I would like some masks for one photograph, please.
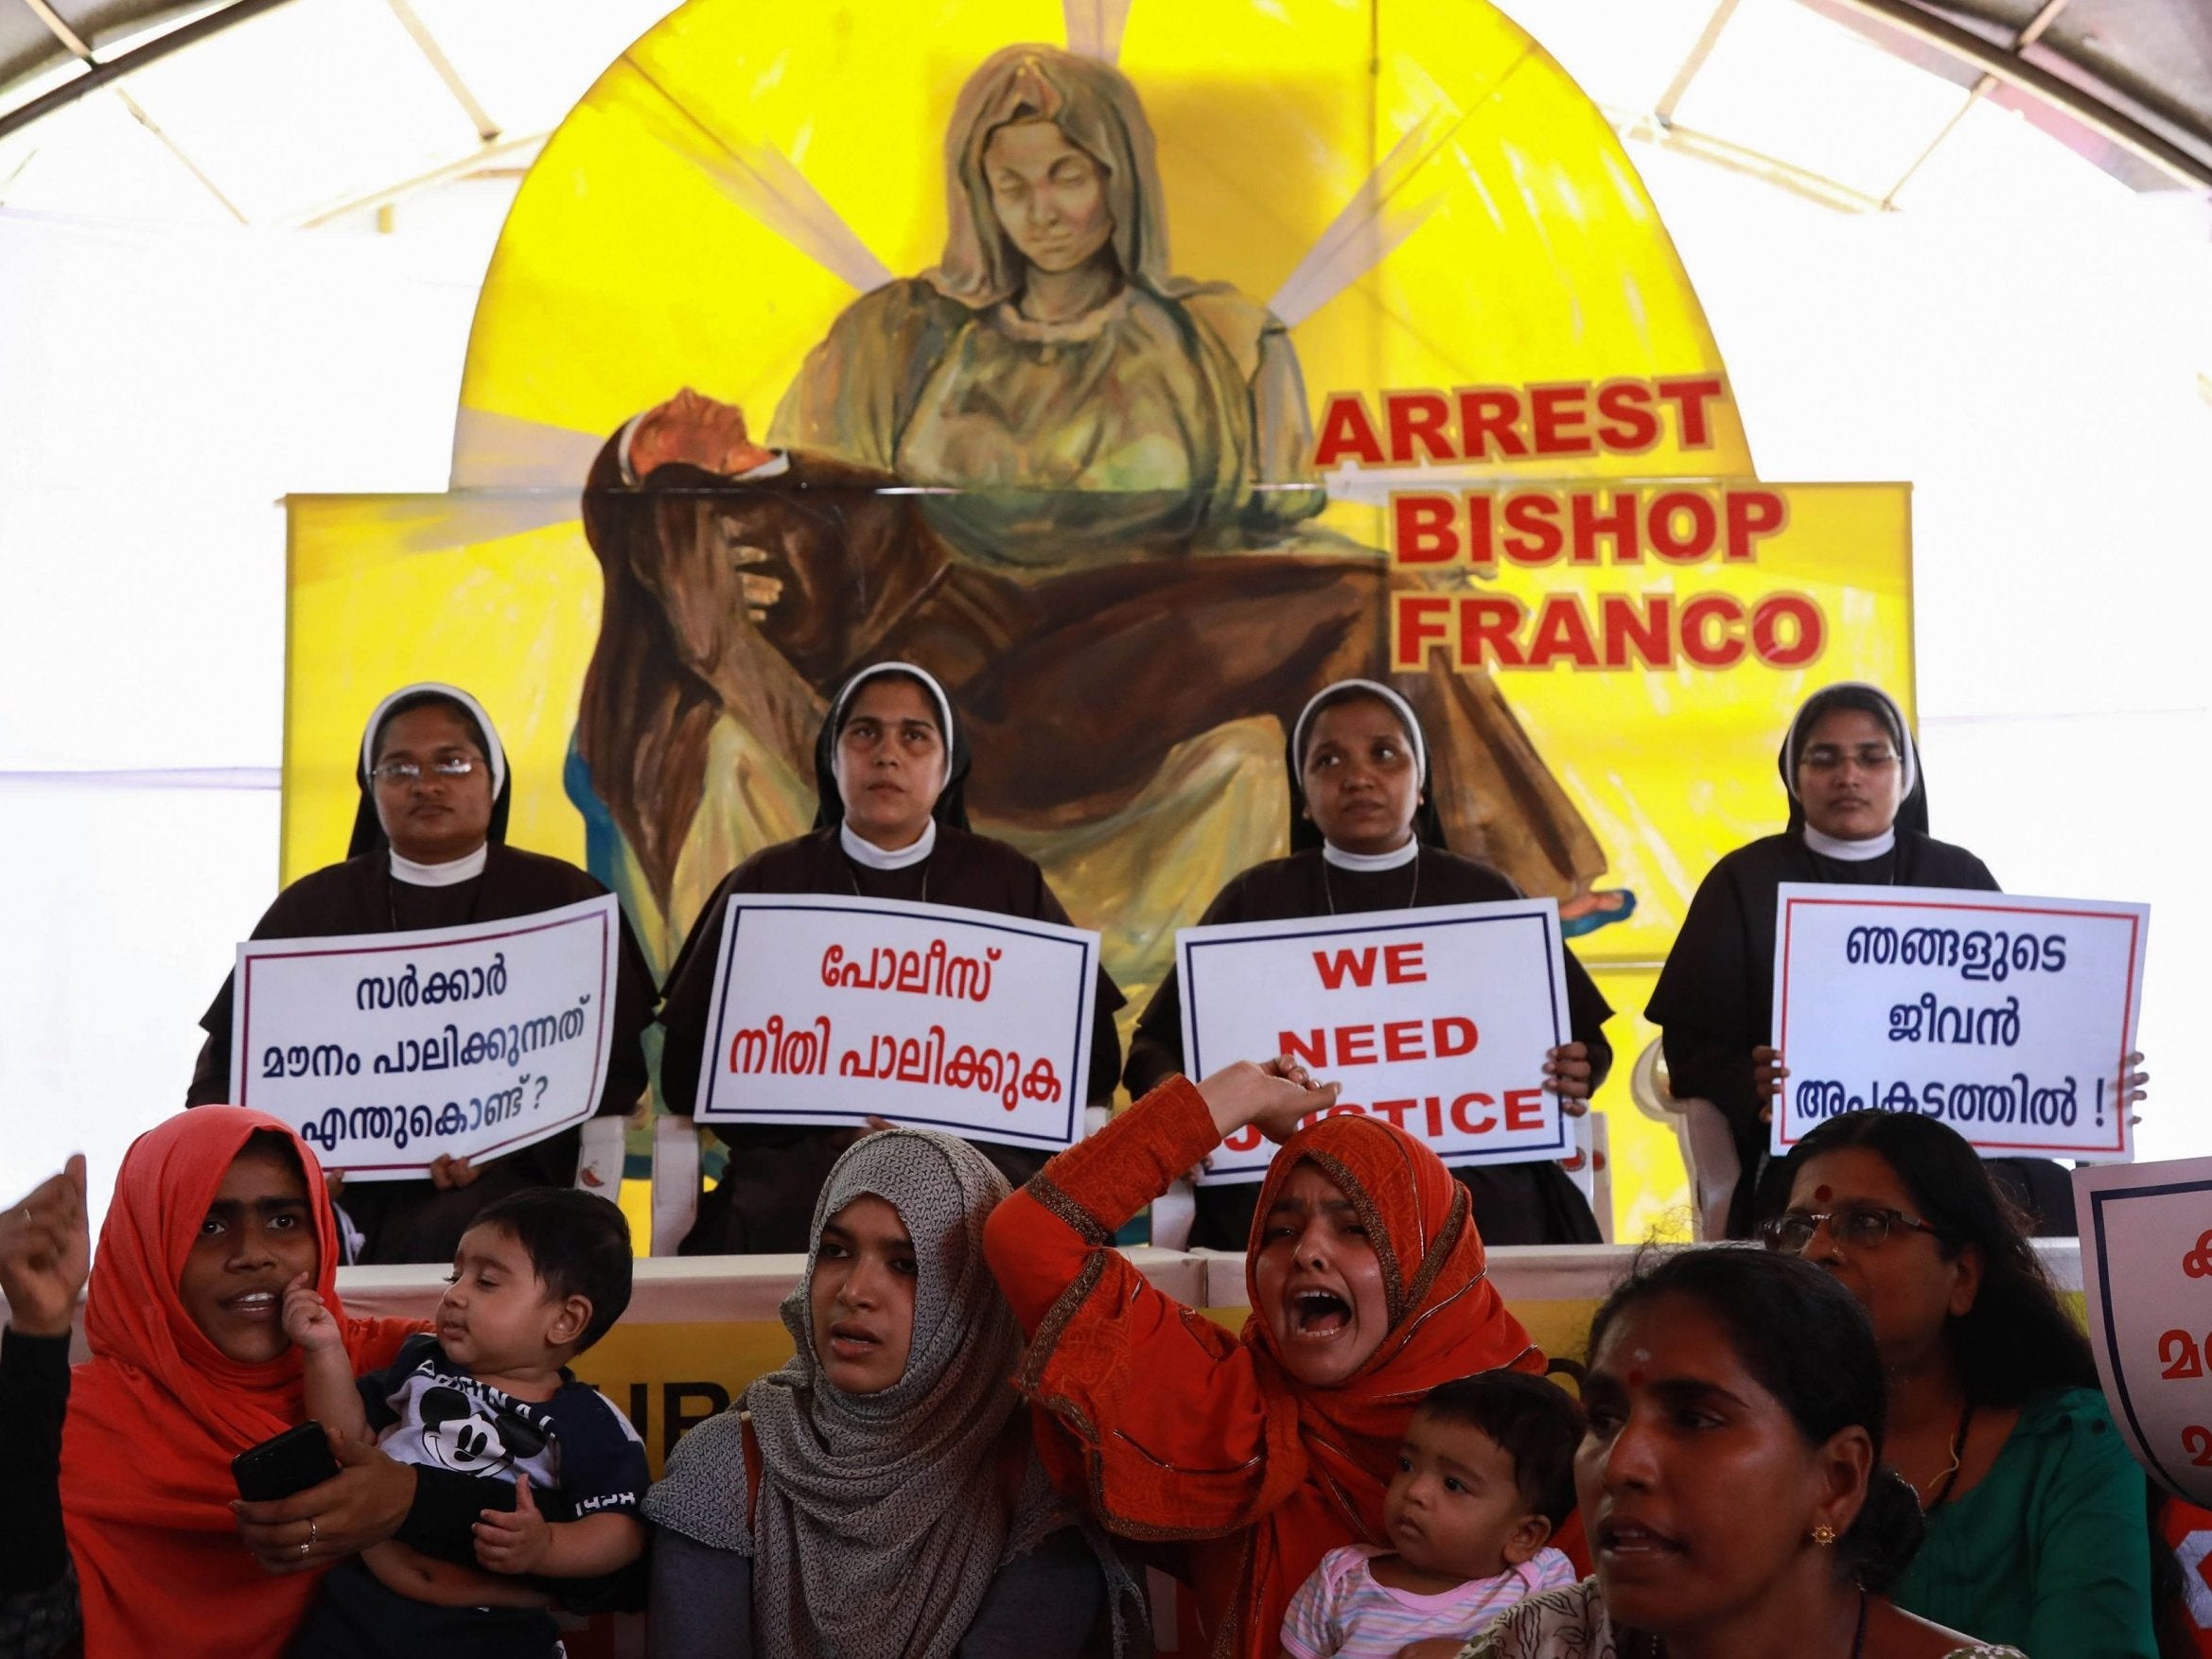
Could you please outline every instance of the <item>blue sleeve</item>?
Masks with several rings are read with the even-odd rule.
[[[644,1446],[618,1407],[587,1384],[575,1383],[566,1386],[547,1406],[560,1441],[560,1506],[564,1518],[576,1519],[601,1512],[639,1513],[650,1477]]]

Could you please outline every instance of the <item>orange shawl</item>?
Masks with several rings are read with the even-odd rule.
[[[1130,1538],[1194,1541],[1188,1554],[1196,1605],[1210,1653],[1273,1658],[1286,1604],[1330,1547],[1383,1541],[1382,1500],[1412,1408],[1434,1386],[1500,1366],[1541,1371],[1544,1358],[1490,1285],[1466,1192],[1426,1146],[1378,1119],[1352,1114],[1326,1119],[1301,1132],[1276,1156],[1257,1204],[1262,1218],[1297,1162],[1314,1161],[1360,1209],[1380,1259],[1391,1327],[1376,1353],[1353,1378],[1334,1388],[1305,1388],[1282,1369],[1265,1319],[1255,1312],[1238,1337],[1154,1290],[1107,1242],[1116,1226],[1214,1146],[1211,1116],[1188,1081],[1172,1077],[1099,1135],[1062,1155],[993,1216],[986,1241],[992,1263],[1032,1339],[1020,1384],[1061,1431],[1048,1459],[1057,1477],[1081,1490],[1110,1528]]]
[[[187,1315],[178,1290],[187,1254],[230,1163],[255,1131],[275,1131],[290,1142],[306,1175],[320,1249],[319,1290],[335,1308],[336,1228],[315,1155],[285,1124],[261,1112],[213,1105],[173,1116],[137,1139],[125,1156],[90,1275],[84,1322],[93,1358],[75,1369],[63,1437],[61,1482],[66,1534],[79,1582],[86,1652],[111,1659],[273,1658],[282,1651],[315,1594],[319,1574],[270,1577],[244,1548],[228,1505],[237,1495],[229,1463],[237,1453],[299,1423],[304,1415],[300,1357],[294,1350],[267,1364],[246,1365],[225,1358]],[[413,1324],[396,1320],[347,1320],[347,1345],[357,1372],[389,1363]]]

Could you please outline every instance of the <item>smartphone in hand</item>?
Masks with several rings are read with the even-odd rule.
[[[323,1424],[309,1421],[246,1450],[232,1460],[234,1476],[240,1497],[250,1501],[265,1501],[290,1496],[336,1476],[341,1471],[329,1449]]]

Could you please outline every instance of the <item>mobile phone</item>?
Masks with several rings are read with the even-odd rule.
[[[341,1471],[329,1449],[323,1425],[311,1420],[248,1449],[233,1459],[232,1468],[239,1496],[250,1501],[265,1501],[290,1496],[336,1476]]]

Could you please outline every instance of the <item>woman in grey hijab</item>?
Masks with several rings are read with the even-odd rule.
[[[785,1368],[755,1382],[733,1409],[699,1426],[679,1442],[644,1507],[656,1528],[649,1631],[655,1659],[773,1655],[777,1659],[1061,1659],[1148,1650],[1132,1581],[1056,1495],[1031,1453],[1028,1418],[1010,1386],[1022,1335],[982,1256],[983,1221],[1009,1191],[1003,1177],[974,1148],[947,1135],[895,1128],[864,1138],[838,1160],[817,1201],[806,1273],[781,1308],[796,1350]]]

